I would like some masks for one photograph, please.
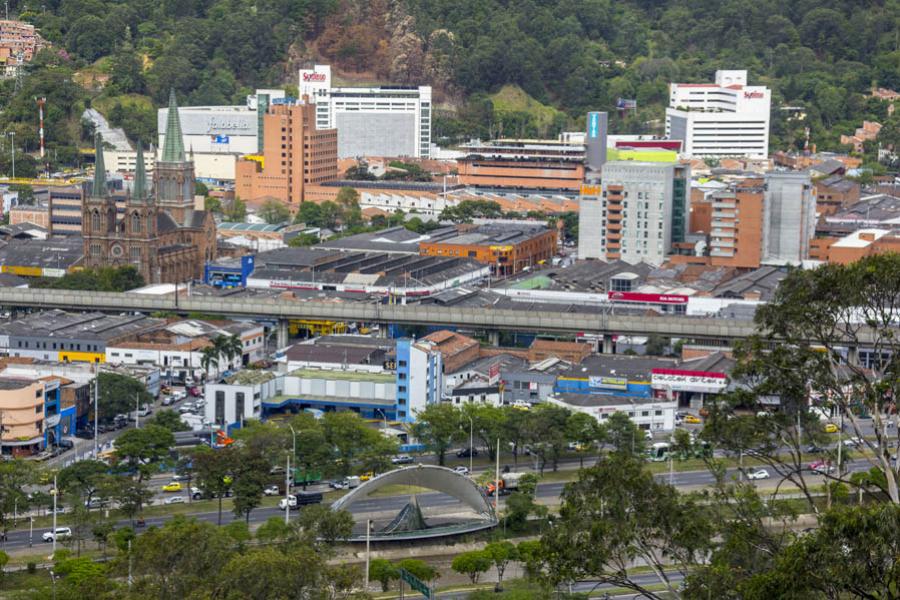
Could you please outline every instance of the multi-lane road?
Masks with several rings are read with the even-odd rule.
[[[358,518],[377,518],[388,519],[402,509],[409,500],[408,495],[400,495],[369,498],[355,503],[349,509]],[[417,494],[418,503],[426,514],[431,513],[453,512],[466,509],[459,501],[448,495],[436,492]],[[714,477],[707,471],[693,471],[677,472],[671,474],[665,473],[656,476],[659,480],[669,481],[670,477],[674,486],[690,489],[714,484]],[[537,487],[537,499],[544,503],[552,503],[558,500],[565,486],[565,482],[540,483]],[[9,532],[6,542],[0,548],[8,552],[29,547],[29,529],[16,529]],[[259,524],[274,516],[283,516],[285,512],[273,507],[257,509],[250,514],[250,524]],[[214,523],[218,522],[218,510],[190,513],[189,516],[199,520]],[[869,466],[869,462],[861,458],[847,462],[846,466],[849,471],[866,470]],[[41,546],[41,535],[51,529],[47,527],[34,528],[31,544]],[[171,518],[171,516],[155,516],[146,518],[146,526],[160,525]],[[225,510],[222,514],[222,524],[230,522],[236,518],[231,511]],[[761,488],[772,487],[773,480],[760,480],[755,482]],[[58,516],[58,526],[67,526],[66,514]],[[739,478],[738,469],[729,469],[727,473],[729,477]],[[809,473],[812,483],[820,483],[821,476]],[[117,526],[129,526],[131,521],[123,520],[118,522]],[[293,511],[290,517],[295,518],[298,512]]]

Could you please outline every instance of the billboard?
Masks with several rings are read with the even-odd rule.
[[[301,98],[305,95],[312,97],[322,94],[331,88],[331,70],[330,65],[320,65],[316,64],[313,69],[299,69],[299,83],[298,87]]]
[[[727,374],[716,372],[693,371],[674,369],[652,369],[651,374],[651,385],[655,388],[662,388],[674,391],[702,392],[717,393],[723,391],[727,385]]]
[[[585,146],[585,163],[592,171],[598,171],[606,161],[606,153],[608,122],[608,114],[605,112],[599,112],[593,111],[588,113],[587,112]]]
[[[670,294],[637,293],[633,292],[613,292],[608,292],[608,300],[618,302],[630,302],[675,305],[687,304],[689,297],[684,295]]]
[[[627,378],[621,377],[599,376],[589,376],[589,387],[593,388],[612,389],[624,391],[627,390],[628,381]]]

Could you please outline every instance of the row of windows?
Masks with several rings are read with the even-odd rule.
[[[20,348],[48,349],[48,344],[50,344],[52,350],[61,350],[88,351],[97,352],[101,351],[99,345],[93,344],[85,344],[82,350],[82,344],[78,343],[53,342],[41,341],[31,342],[27,341],[17,340],[17,347]]]

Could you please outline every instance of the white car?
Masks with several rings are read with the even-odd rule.
[[[278,496],[280,493],[278,485],[272,485],[266,488],[265,488],[263,492],[265,496]]]
[[[758,469],[758,470],[747,473],[747,480],[759,480],[766,479],[770,478],[770,473],[765,469]]]
[[[165,499],[164,504],[167,505],[180,504],[185,502],[185,497],[181,496],[174,496]]]
[[[843,441],[843,445],[846,447],[857,447],[863,445],[863,440],[858,437],[851,437]]]
[[[455,472],[462,475],[467,475],[469,474],[469,470],[467,467],[463,466],[458,466],[454,468]]]
[[[72,535],[72,530],[68,527],[58,527],[54,530],[45,532],[42,536],[42,540],[45,542],[53,542],[55,538],[57,540],[70,538]]]

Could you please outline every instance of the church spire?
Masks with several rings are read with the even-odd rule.
[[[162,151],[161,162],[185,162],[185,154],[183,144],[183,137],[174,89],[170,90],[168,110],[164,145]]]
[[[147,191],[146,176],[144,158],[141,141],[138,139],[133,189],[133,198],[137,201],[144,201],[147,197]]]
[[[105,165],[103,157],[103,144],[101,135],[98,131],[95,136],[95,169],[93,181],[92,194],[95,197],[103,197],[106,193],[106,174]]]

